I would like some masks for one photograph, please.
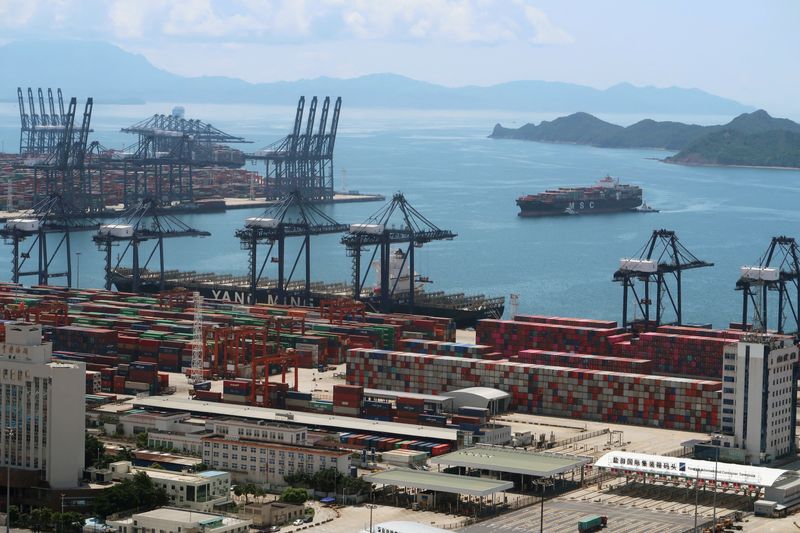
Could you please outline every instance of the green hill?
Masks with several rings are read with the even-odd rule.
[[[711,133],[695,141],[675,155],[665,159],[665,161],[674,163],[708,165],[790,167],[800,167],[800,131],[777,130],[748,133],[731,129],[726,129],[721,131]]]
[[[497,123],[490,137],[498,139],[513,139],[580,144],[612,148],[654,148],[678,151],[676,155],[666,158],[670,163],[769,166],[800,166],[800,125],[788,119],[772,118],[764,109],[750,113],[741,114],[725,125],[703,126],[667,121],[662,122],[646,119],[627,127],[612,124],[582,112],[535,124],[527,124],[517,129],[508,129]]]

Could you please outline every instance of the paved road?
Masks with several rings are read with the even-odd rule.
[[[551,501],[545,503],[544,524],[544,531],[548,533],[574,533],[577,529],[577,522],[581,517],[596,514],[601,514],[609,517],[608,528],[603,531],[613,533],[641,533],[645,532],[674,533],[682,532],[693,525],[694,516],[689,516],[637,509],[633,509],[588,502]],[[540,527],[540,506],[535,505],[462,529],[461,533],[487,533],[538,532]]]

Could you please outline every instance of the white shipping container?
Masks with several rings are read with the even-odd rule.
[[[104,235],[109,235],[115,237],[120,237],[124,238],[133,236],[134,228],[132,225],[118,224],[111,224],[109,225],[101,225],[98,231],[99,234]]]
[[[655,273],[657,270],[657,262],[650,260],[644,260],[638,259],[624,258],[620,260],[620,270],[634,272]]]
[[[777,268],[769,268],[748,266],[744,266],[740,268],[741,273],[741,277],[747,280],[756,281],[778,281],[780,273]]]
[[[379,234],[383,233],[384,229],[384,224],[350,224],[350,233],[375,234]]]
[[[273,228],[277,227],[279,225],[280,221],[276,219],[263,217],[251,217],[245,219],[246,226],[250,227]]]
[[[39,220],[33,219],[11,219],[6,222],[6,229],[16,229],[22,231],[38,231],[40,224]]]

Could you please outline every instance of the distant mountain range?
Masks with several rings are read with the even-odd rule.
[[[724,125],[703,126],[666,121],[660,122],[648,119],[640,121],[626,128],[607,122],[583,111],[535,125],[530,123],[516,129],[505,128],[497,123],[490,138],[581,144],[611,148],[655,148],[678,151],[675,155],[665,158],[667,162],[691,164],[800,167],[800,125],[788,119],[772,118],[764,109],[749,113],[743,113]]]
[[[156,68],[141,55],[132,54],[108,43],[88,41],[38,41],[34,42],[14,42],[0,47],[0,71],[7,73],[0,78],[0,100],[15,101],[17,87],[61,87],[66,95],[80,97],[93,96],[98,103],[141,103],[145,101],[281,104],[292,106],[300,95],[321,95],[342,96],[348,106],[444,109],[504,109],[549,112],[577,109],[606,113],[701,114],[731,115],[754,110],[749,106],[696,89],[639,87],[624,83],[602,90],[575,84],[545,81],[517,81],[485,87],[471,86],[452,88],[416,80],[393,74],[375,74],[348,79],[322,77],[308,80],[268,83],[252,83],[228,77],[184,77]],[[266,57],[258,68],[269,68]]]

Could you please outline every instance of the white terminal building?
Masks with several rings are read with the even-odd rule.
[[[745,453],[745,462],[752,464],[766,464],[795,452],[796,426],[798,349],[788,337],[754,334],[745,337],[740,341],[725,348],[723,360],[723,388],[720,418],[722,434],[717,438],[720,446],[743,449]]]
[[[22,322],[6,323],[6,342],[0,344],[0,427],[8,433],[0,441],[0,455],[4,464],[10,459],[12,486],[48,486],[53,489],[65,489],[79,487],[84,465],[85,429],[85,365],[79,362],[51,361],[52,347],[51,342],[42,342],[41,325]]]

